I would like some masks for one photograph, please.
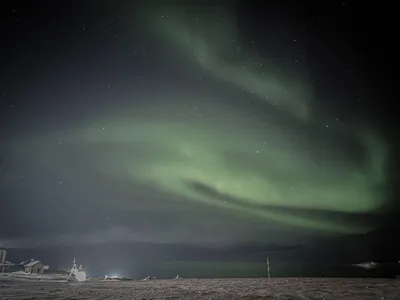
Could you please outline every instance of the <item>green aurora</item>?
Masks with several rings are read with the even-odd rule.
[[[209,96],[165,91],[140,104],[114,109],[107,121],[103,119],[87,119],[67,130],[44,133],[35,137],[15,139],[12,146],[16,157],[30,160],[37,168],[54,172],[62,170],[63,178],[73,178],[77,181],[86,181],[84,168],[91,168],[103,178],[110,178],[109,183],[99,181],[98,185],[106,185],[118,178],[193,202],[215,210],[221,210],[245,217],[271,221],[297,227],[336,233],[351,233],[368,231],[372,225],[355,222],[345,222],[340,218],[321,217],[321,213],[354,215],[374,212],[384,204],[386,175],[385,170],[387,147],[374,131],[363,124],[350,126],[341,124],[327,128],[315,121],[316,108],[313,87],[307,84],[308,77],[295,78],[259,55],[250,54],[239,43],[238,32],[230,14],[221,9],[221,13],[196,13],[175,9],[148,10],[143,8],[144,19],[148,31],[153,33],[166,48],[166,56],[174,55],[188,66],[194,65],[213,79],[239,91],[245,90],[252,99],[271,113],[265,118],[256,118],[254,109],[227,99],[218,99],[209,91]],[[142,199],[121,202],[116,198],[109,201],[109,205],[118,205],[128,210],[135,208]],[[164,199],[159,199],[160,205],[151,206],[155,210],[162,210]],[[290,121],[290,125],[281,119],[282,114]]]

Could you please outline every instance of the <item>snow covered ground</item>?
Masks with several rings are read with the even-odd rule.
[[[400,291],[400,280],[392,279],[367,279],[313,278],[290,278],[256,279],[189,279],[167,280],[133,281],[90,281],[82,283],[74,283],[10,282],[4,281],[0,282],[0,299],[114,299],[241,299],[270,299],[290,300],[310,299],[327,300],[331,299],[352,300],[380,300],[399,299]]]

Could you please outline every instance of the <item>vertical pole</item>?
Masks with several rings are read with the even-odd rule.
[[[269,257],[267,257],[267,266],[268,274],[268,278],[271,278],[270,273],[270,266]]]
[[[7,252],[6,250],[1,250],[0,248],[0,263],[4,265]],[[5,269],[3,265],[1,269],[2,271],[3,274]]]

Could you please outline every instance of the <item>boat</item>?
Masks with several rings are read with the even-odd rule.
[[[52,282],[79,282],[86,281],[86,275],[81,264],[77,269],[75,258],[72,267],[70,271],[50,270],[49,266],[44,266],[41,262],[37,260],[32,259],[29,261],[22,262],[17,264],[6,261],[3,261],[0,265],[1,268],[8,271],[0,273],[0,280],[5,281],[29,281]]]
[[[15,271],[17,272],[5,273],[1,273],[0,276],[0,280],[7,281],[26,281],[30,282],[34,281],[45,282],[64,282],[64,283],[77,281],[76,280],[76,279],[68,274],[64,275],[65,274],[28,274],[23,271]]]

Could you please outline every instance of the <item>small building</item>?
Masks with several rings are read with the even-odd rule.
[[[39,261],[32,261],[29,263],[24,265],[24,269],[25,273],[34,274],[43,274],[44,268],[43,264]]]

